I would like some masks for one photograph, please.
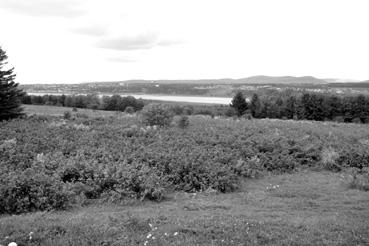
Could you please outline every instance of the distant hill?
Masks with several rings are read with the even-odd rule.
[[[328,82],[327,81],[310,76],[297,77],[289,76],[274,77],[270,76],[254,76],[250,77],[236,80],[238,82],[236,83],[257,84],[325,84]]]
[[[328,82],[322,79],[320,79],[310,76],[297,77],[289,76],[273,77],[275,76],[254,76],[250,77],[237,79],[226,78],[220,79],[210,79],[188,80],[131,80],[111,82],[102,82],[84,83],[84,84],[97,86],[101,84],[107,85],[109,84],[111,85],[119,83],[130,84],[142,83],[171,84],[327,84]]]
[[[134,94],[163,95],[203,96],[216,96],[220,97],[224,96],[228,97],[233,95],[236,90],[253,91],[263,90],[263,88],[276,89],[291,89],[321,91],[343,93],[369,93],[369,81],[357,82],[349,82],[339,83],[334,79],[320,79],[310,76],[299,77],[287,76],[276,77],[270,76],[254,76],[246,78],[234,79],[229,78],[217,79],[185,80],[135,80],[100,82],[94,82],[74,84],[29,84],[20,86],[28,93],[34,93],[49,94],[53,93],[60,94],[100,94],[104,95],[119,94],[123,95]]]

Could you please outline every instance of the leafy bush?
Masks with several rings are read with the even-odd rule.
[[[190,122],[189,123],[189,119],[188,116],[184,115],[182,115],[177,119],[176,123],[179,128],[184,129],[188,127]]]
[[[79,112],[74,115],[78,118],[84,119],[88,119],[90,117],[85,113],[81,113]]]
[[[63,115],[63,118],[67,120],[71,119],[72,114],[71,113],[70,111],[65,111]]]
[[[131,106],[127,106],[124,111],[125,113],[129,114],[133,114],[135,111],[133,107]]]
[[[169,126],[173,119],[173,116],[169,107],[165,105],[161,104],[149,104],[144,107],[142,111],[142,119],[144,124],[151,126],[157,125],[160,126]]]
[[[0,191],[0,213],[17,213],[40,210],[63,209],[68,206],[72,196],[69,192],[64,189],[64,184],[55,177],[49,176],[31,169],[28,169],[19,173],[14,172],[1,176]]]
[[[321,155],[321,161],[324,168],[328,170],[339,171],[343,168],[338,164],[337,159],[339,158],[339,154],[332,148],[324,148]]]
[[[229,107],[225,112],[225,116],[230,117],[236,116],[237,115],[237,111],[232,107]]]
[[[253,119],[252,115],[250,113],[247,113],[243,114],[241,118],[244,119],[249,120]]]
[[[191,127],[184,131],[175,127],[161,128],[154,126],[145,126],[135,117],[129,117],[123,114],[118,117],[102,118],[74,119],[70,121],[54,117],[41,117],[37,116],[0,123],[0,213],[15,213],[38,210],[62,209],[76,203],[82,203],[90,199],[105,199],[112,201],[129,198],[160,200],[164,197],[166,190],[179,190],[189,192],[213,189],[222,192],[229,192],[237,189],[240,177],[253,178],[269,171],[280,173],[293,171],[299,168],[325,165],[330,169],[352,167],[362,171],[369,166],[368,129],[365,125],[348,125],[332,123],[319,123],[271,120],[258,120],[250,122],[221,119],[213,120],[209,117],[191,116]],[[166,107],[159,106],[159,110],[151,110],[161,115],[167,115]]]
[[[243,177],[250,178],[256,178],[261,176],[263,172],[262,166],[260,164],[260,159],[256,156],[254,156],[245,161],[241,159],[237,160],[237,162],[234,168],[235,173]]]
[[[353,147],[354,146],[349,146],[340,152],[340,155],[338,159],[337,157],[337,162],[340,167],[349,167],[361,169],[369,167],[369,151],[367,147],[361,147],[357,146]]]

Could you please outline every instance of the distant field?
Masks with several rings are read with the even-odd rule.
[[[230,118],[212,118],[204,116],[190,116],[188,128],[181,129],[175,122],[166,128],[144,126],[139,117],[104,111],[78,110],[70,120],[46,115],[59,116],[72,109],[44,106],[26,106],[27,115],[38,114],[42,116],[0,123],[0,245],[7,245],[11,240],[21,245],[157,245],[269,245],[286,246],[307,245],[369,245],[369,198],[367,172],[369,165],[369,129],[366,125],[325,122],[281,120],[234,120]]]
[[[73,112],[73,108],[65,107],[50,106],[38,105],[23,105],[24,111],[27,115],[34,115],[32,114],[40,115],[61,116],[67,111],[72,112]],[[77,112],[85,114],[92,117],[106,117],[113,116],[117,114],[117,112],[109,111],[98,110],[84,109],[77,109]]]

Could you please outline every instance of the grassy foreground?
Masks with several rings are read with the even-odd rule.
[[[17,191],[20,184],[30,187],[43,196],[26,197],[21,191],[16,201],[19,209],[35,208],[27,199],[36,199],[39,207],[48,205],[44,200],[49,196],[31,185],[43,184],[50,192],[68,189],[65,198],[70,198],[71,192],[80,189],[91,197],[80,202],[75,202],[83,196],[73,193],[74,205],[63,211],[35,212],[16,215],[0,215],[0,244],[5,245],[13,241],[21,245],[369,245],[369,192],[352,188],[353,177],[347,168],[367,167],[368,159],[369,129],[365,125],[269,120],[252,120],[212,119],[204,117],[191,117],[189,128],[148,129],[143,127],[135,116],[115,115],[93,115],[99,111],[83,112],[78,109],[78,115],[67,121],[57,117],[47,118],[33,118],[0,124],[2,177],[0,189],[1,194],[8,194],[7,190]],[[163,199],[159,202],[127,196],[116,200],[119,191],[112,189],[118,185],[125,191],[136,192],[139,198],[145,198],[146,190],[152,186],[163,191]],[[170,187],[158,186],[154,183],[143,180],[133,187],[121,184],[125,179],[148,177],[154,178]],[[47,115],[55,108],[33,106],[26,112]],[[119,177],[109,173],[111,167],[130,175]],[[31,173],[42,174],[43,182],[27,177]],[[93,173],[102,179],[81,179],[85,175]],[[99,181],[116,181],[120,181],[109,188]],[[230,185],[235,185],[234,192],[224,193]],[[5,197],[0,197],[0,208],[4,208]],[[59,108],[59,116],[68,109]],[[51,181],[61,186],[48,186]],[[67,179],[72,173],[76,179]]]
[[[105,205],[93,204],[89,206],[64,212],[42,212],[13,216],[8,216],[0,218],[0,242],[4,243],[12,241],[20,242],[19,245],[369,245],[369,196],[367,192],[349,189],[347,185],[349,177],[343,174],[307,171],[298,173],[265,177],[261,179],[244,181],[241,188],[238,192],[226,194],[192,193],[172,193],[166,200],[159,203],[153,202],[134,202],[123,205]]]

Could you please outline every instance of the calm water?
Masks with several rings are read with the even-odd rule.
[[[135,94],[123,94],[120,96],[132,96],[138,99],[140,98],[150,100],[170,101],[175,102],[184,102],[197,103],[218,104],[222,104],[227,105],[231,103],[232,98],[222,97],[212,97],[190,96],[179,96],[157,95],[151,95],[147,94],[143,95]],[[47,94],[50,95],[61,95],[61,93],[29,93],[27,94],[34,95],[40,95],[42,96]],[[69,95],[66,92],[65,95]],[[106,96],[110,96],[112,95],[108,95]]]

